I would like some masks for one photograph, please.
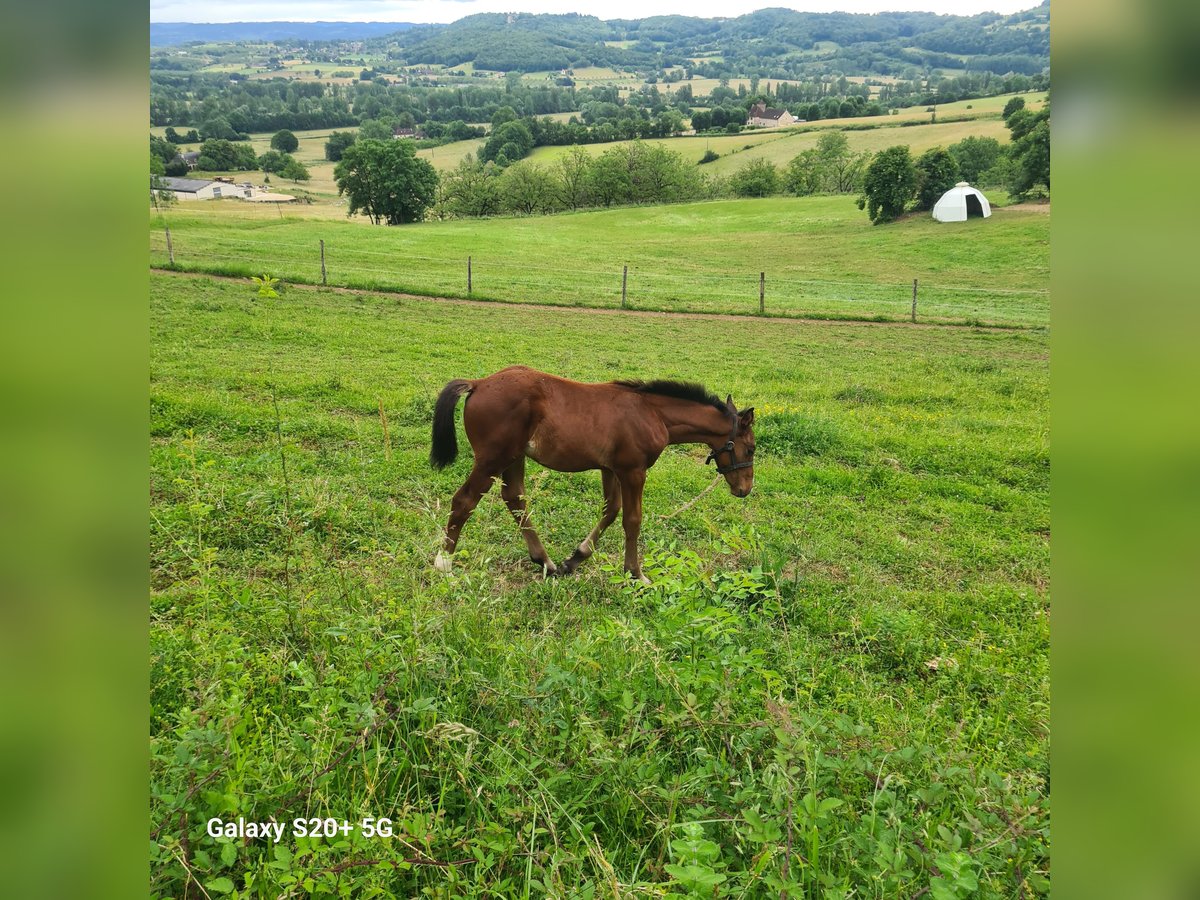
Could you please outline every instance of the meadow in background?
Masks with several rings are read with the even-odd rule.
[[[177,897],[194,880],[211,893],[472,896],[584,896],[841,895],[1032,896],[1048,891],[1048,337],[1045,332],[696,318],[455,303],[287,286],[277,299],[260,298],[248,282],[152,274],[151,484],[152,500],[152,893]],[[651,471],[646,491],[647,590],[624,585],[613,533],[574,579],[545,581],[526,563],[524,545],[496,490],[485,498],[463,534],[457,574],[447,580],[430,565],[465,460],[438,474],[426,462],[432,399],[449,378],[482,376],[515,361],[587,381],[634,377],[695,378],[759,410],[755,492],[743,503],[717,490],[675,516],[712,478],[699,447],[671,448]],[[243,844],[205,836],[205,820],[237,817],[390,815],[398,838]],[[530,508],[543,539],[556,557],[577,544],[599,515],[599,478],[532,468],[527,477]]]

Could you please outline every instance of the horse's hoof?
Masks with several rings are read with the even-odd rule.
[[[557,577],[565,577],[573,575],[576,567],[572,565],[569,558],[558,565],[555,575]]]
[[[545,577],[555,577],[559,574],[558,569],[553,562],[547,560],[542,562],[530,556],[530,562],[544,573]]]
[[[436,570],[445,574],[450,574],[452,571],[452,557],[444,554],[443,552],[439,551],[434,560],[434,566]]]

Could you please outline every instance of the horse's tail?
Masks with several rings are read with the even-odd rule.
[[[436,469],[441,469],[455,461],[458,451],[455,423],[455,411],[460,396],[471,392],[475,382],[457,379],[451,381],[443,388],[436,402],[432,422],[432,442],[430,454],[430,464]]]

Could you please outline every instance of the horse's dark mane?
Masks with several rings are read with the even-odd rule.
[[[619,380],[614,383],[638,392],[656,394],[713,406],[721,412],[728,414],[729,410],[725,403],[698,383],[660,379],[651,381],[635,380]]]

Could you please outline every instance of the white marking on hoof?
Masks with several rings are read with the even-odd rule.
[[[589,540],[585,539],[578,547],[576,551],[581,557],[586,558],[590,557],[592,551]]]
[[[434,566],[437,571],[448,574],[452,572],[452,556],[446,556],[443,552],[439,551],[436,556],[434,562]]]

